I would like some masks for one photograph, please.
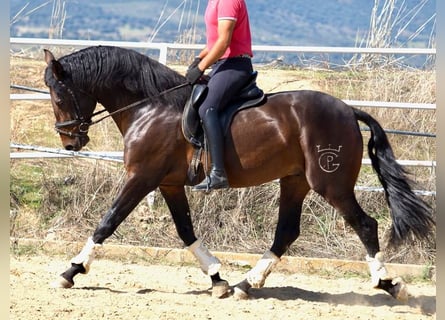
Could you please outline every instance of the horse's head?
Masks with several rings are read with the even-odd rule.
[[[91,117],[97,102],[94,97],[77,87],[73,83],[71,75],[54,56],[49,50],[44,50],[47,67],[45,71],[45,83],[49,88],[54,114],[56,119],[55,128],[61,138],[64,149],[78,151],[89,142],[88,132],[91,121]]]

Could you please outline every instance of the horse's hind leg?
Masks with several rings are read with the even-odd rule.
[[[248,296],[248,290],[252,287],[259,288],[263,286],[267,277],[270,273],[272,269],[279,261],[281,256],[286,252],[289,247],[298,237],[300,233],[300,223],[302,204],[305,197],[310,189],[305,179],[300,176],[290,176],[280,180],[280,194],[279,217],[275,233],[274,241],[270,250],[265,252],[263,256],[251,270],[247,274],[246,279],[235,286],[235,297],[239,299],[246,299]]]
[[[367,253],[366,259],[370,269],[372,284],[375,288],[383,289],[399,300],[407,300],[407,291],[406,286],[400,278],[394,279],[389,278],[384,264],[382,252],[380,252],[378,236],[378,224],[376,220],[365,213],[357,202],[352,190],[348,196],[343,196],[339,197],[331,196],[325,197],[331,205],[339,211],[347,223],[352,227],[359,237],[366,249]]]

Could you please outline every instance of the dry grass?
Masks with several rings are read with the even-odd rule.
[[[11,236],[73,240],[84,239],[91,234],[100,219],[110,206],[112,200],[123,182],[124,174],[121,164],[97,160],[69,159],[41,160],[11,160]],[[273,240],[277,215],[279,191],[277,184],[271,183],[258,187],[215,192],[208,196],[193,193],[189,194],[196,234],[205,240],[211,249],[260,253],[269,248]],[[324,91],[344,99],[394,101],[435,103],[435,71],[394,70],[338,71],[306,69],[284,70],[261,69],[258,83],[266,92],[308,88]],[[355,233],[348,227],[338,213],[316,194],[310,194],[304,203],[301,236],[289,250],[289,254],[303,256],[363,259],[365,252]],[[155,204],[151,208],[144,200],[109,240],[112,242],[173,247],[182,247],[164,201],[156,193]],[[60,141],[53,129],[54,118],[48,101],[12,101],[11,106],[11,142],[60,148]],[[436,111],[368,109],[370,112],[388,129],[436,133]],[[435,139],[431,138],[394,135],[389,135],[398,159],[434,160],[436,155]],[[10,83],[44,89],[43,72],[45,66],[43,61],[21,57],[11,57]],[[122,141],[112,121],[104,121],[92,128],[87,150],[122,150]],[[398,252],[390,252],[390,261],[427,264],[435,262],[435,239],[429,242],[401,248]],[[379,221],[382,237],[385,233],[390,222],[383,194],[376,192],[357,192],[358,198],[364,209]],[[409,168],[420,190],[435,190],[435,170],[431,168]],[[369,166],[363,166],[358,185],[371,186],[381,186]],[[435,199],[427,196],[426,200],[435,208]],[[185,66],[176,66],[179,71],[185,70]],[[364,140],[369,138],[364,131]]]

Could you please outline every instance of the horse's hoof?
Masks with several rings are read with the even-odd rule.
[[[392,283],[394,286],[394,292],[393,296],[398,300],[405,303],[408,301],[409,295],[407,286],[405,282],[400,278],[396,278],[394,279],[393,279]]]
[[[234,297],[238,300],[246,300],[249,298],[248,291],[251,287],[247,280],[244,280],[238,284],[234,287]]]
[[[212,285],[212,297],[220,299],[223,298],[227,297],[229,295],[230,291],[229,283],[225,280],[221,280],[221,281],[214,282]]]
[[[52,282],[51,285],[52,288],[67,288],[65,289],[71,288],[74,284],[74,283],[69,281],[62,277],[59,278],[59,279]]]
[[[235,299],[240,300],[248,300],[249,298],[249,297],[248,293],[244,291],[238,287],[235,287],[234,290],[234,295]]]

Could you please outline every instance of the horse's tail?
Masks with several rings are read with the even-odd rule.
[[[391,147],[386,134],[378,122],[370,115],[363,111],[353,108],[354,113],[357,119],[365,123],[370,128],[371,134],[368,144],[368,153],[373,167],[385,191],[386,198],[389,206],[392,219],[392,223],[391,232],[389,240],[390,245],[397,246],[404,242],[410,233],[414,235],[419,239],[427,238],[435,224],[435,220],[432,213],[431,207],[415,194],[410,187],[411,181],[407,176],[406,170],[396,162],[393,151]]]

